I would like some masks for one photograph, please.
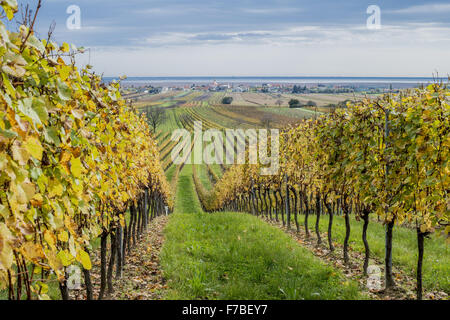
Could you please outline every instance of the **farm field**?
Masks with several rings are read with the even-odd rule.
[[[245,92],[241,93],[235,92],[211,92],[191,91],[171,91],[159,94],[133,94],[125,96],[125,98],[132,100],[136,107],[141,107],[147,105],[152,105],[167,106],[171,103],[177,102],[177,105],[196,106],[221,105],[223,97],[232,97],[233,99],[231,106],[275,107],[288,107],[288,103],[290,99],[297,99],[304,103],[310,101],[314,101],[320,107],[330,104],[335,104],[347,100],[360,100],[366,98],[366,95],[356,94],[295,94],[257,93]]]
[[[234,92],[230,93],[218,93],[209,99],[209,103],[214,104],[218,104],[223,97],[228,96],[233,98],[232,106],[274,107],[288,107],[288,103],[290,99],[297,99],[301,102],[305,103],[309,101],[314,101],[320,107],[330,104],[335,104],[347,100],[360,100],[365,98],[365,95],[355,94],[288,94],[266,93],[253,93],[247,92],[239,93]]]
[[[209,128],[223,129],[228,128],[233,129],[240,128],[244,129],[253,128],[260,128],[268,126],[282,128],[288,125],[297,123],[298,121],[311,118],[322,112],[305,108],[297,109],[289,109],[286,101],[286,106],[280,106],[272,105],[273,99],[271,95],[267,94],[238,94],[241,95],[250,95],[247,98],[266,102],[256,104],[237,99],[230,105],[224,105],[220,103],[223,96],[236,96],[236,94],[191,92],[177,98],[172,97],[168,98],[164,97],[161,100],[149,99],[150,102],[142,101],[135,105],[138,109],[142,111],[147,107],[160,107],[170,109],[175,109],[176,116],[179,122],[183,122],[202,121],[204,125]],[[167,128],[174,125],[173,119],[163,124],[161,128]],[[343,101],[336,97],[334,101]],[[179,127],[184,127],[181,123]]]
[[[246,106],[273,107],[275,106],[288,107],[288,103],[290,99],[298,99],[302,102],[315,101],[319,107],[332,103],[338,103],[345,100],[359,100],[365,98],[365,96],[358,94],[294,94],[262,93],[243,92],[243,93],[234,92],[228,93],[214,93],[208,100],[209,103],[215,105],[219,104],[223,97],[228,96],[233,98],[232,106]]]

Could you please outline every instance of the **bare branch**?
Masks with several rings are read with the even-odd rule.
[[[156,133],[156,131],[157,127],[165,121],[166,117],[166,111],[165,109],[161,107],[147,106],[144,112],[146,116],[147,120],[149,124],[153,129],[153,132]]]
[[[37,8],[36,8],[33,19],[28,31],[27,35],[22,43],[20,50],[20,52],[23,52],[25,45],[28,40],[29,37],[33,31],[37,16],[38,13],[41,7],[42,1],[43,0],[38,0]]]

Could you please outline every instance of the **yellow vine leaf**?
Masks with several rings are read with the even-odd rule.
[[[82,173],[82,164],[80,158],[75,158],[71,160],[71,171],[74,176],[74,177],[78,178],[81,177]]]
[[[13,261],[13,251],[11,247],[11,243],[13,239],[13,237],[11,233],[7,227],[4,223],[0,223],[0,270],[7,270],[11,268]]]
[[[83,268],[87,270],[91,270],[92,266],[89,254],[83,250],[80,250],[78,253],[77,260],[82,264]]]
[[[27,151],[36,159],[38,160],[42,160],[43,150],[44,150],[39,140],[33,136],[29,136],[25,142],[24,141],[24,146]]]

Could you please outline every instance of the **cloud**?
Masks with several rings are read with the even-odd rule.
[[[378,44],[367,46],[354,43],[350,45],[321,44],[306,46],[299,43],[281,47],[264,45],[234,44],[187,46],[181,50],[177,47],[139,48],[121,48],[114,50],[107,48],[93,52],[91,62],[99,73],[103,73],[107,76],[115,76],[119,74],[125,74],[131,76],[309,76],[315,75],[334,76],[431,76],[432,72],[437,71],[441,74],[447,74],[450,70],[450,63],[447,58],[450,47],[448,43],[439,47],[425,46],[418,44],[403,46],[382,45]]]
[[[359,45],[379,43],[384,46],[389,45],[406,45],[416,43],[424,43],[429,44],[450,41],[450,25],[435,23],[406,23],[399,25],[383,25],[381,30],[374,32],[361,25],[331,25],[327,26],[313,25],[287,27],[274,30],[244,30],[236,32],[168,32],[150,35],[143,40],[138,38],[134,39],[136,45],[156,47],[187,46],[232,44],[257,45],[261,44],[278,46],[291,45],[333,44],[338,45]]]
[[[387,11],[388,13],[401,14],[438,14],[443,13],[450,12],[450,4],[438,3],[434,4],[431,4],[417,5],[401,9]]]
[[[132,14],[154,15],[155,16],[159,15],[163,16],[164,15],[168,16],[187,15],[199,13],[208,11],[210,12],[215,10],[212,8],[202,8],[191,6],[175,5],[177,6],[156,7],[137,10],[132,10]]]
[[[450,5],[448,0],[413,1],[397,0],[392,11],[382,7],[382,30],[370,30],[366,28],[366,5],[357,0],[341,2],[333,0],[314,1],[270,0],[222,0],[218,1],[196,0],[136,0],[118,1],[96,0],[77,0],[82,10],[82,29],[69,31],[65,27],[67,17],[66,8],[73,0],[47,0],[43,6],[38,24],[40,34],[45,37],[51,20],[56,20],[55,38],[60,42],[64,41],[92,49],[92,63],[99,71],[111,75],[123,73],[130,75],[207,75],[222,74],[249,75],[318,74],[353,75],[387,74],[406,75],[411,74],[428,75],[436,69],[443,74],[450,72],[448,53],[450,49],[450,24],[448,20]],[[22,0],[34,4],[36,0]]]
[[[274,7],[270,8],[246,8],[242,9],[242,12],[252,14],[266,15],[279,14],[283,14],[296,13],[304,11],[302,8],[295,8],[287,7],[281,8]]]
[[[263,39],[267,37],[271,37],[273,33],[266,31],[251,31],[253,32],[230,33],[203,33],[190,36],[190,40],[197,41],[216,41],[237,40],[241,41],[244,40],[250,40]]]

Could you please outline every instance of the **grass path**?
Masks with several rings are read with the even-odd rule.
[[[194,188],[191,165],[186,165],[179,174],[175,204],[175,213],[171,216],[165,231],[165,241],[161,254],[161,263],[169,288],[165,299],[341,299],[362,299],[356,282],[345,278],[340,271],[323,263],[308,250],[297,243],[282,231],[253,216],[239,213],[219,213],[209,214],[203,212]]]
[[[174,213],[197,213],[202,212],[202,209],[196,193],[194,188],[194,184],[192,176],[192,165],[185,165],[179,174],[178,179],[176,194],[175,204],[175,208]]]

